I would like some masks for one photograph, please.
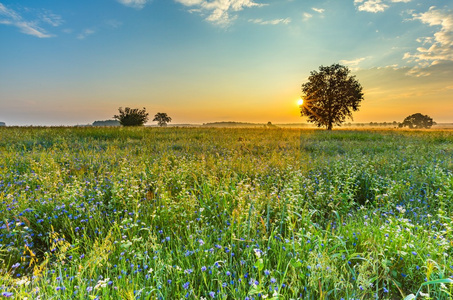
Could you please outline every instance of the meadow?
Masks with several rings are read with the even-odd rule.
[[[330,132],[308,129],[168,128],[30,128],[0,128],[0,298],[23,299],[409,299],[453,299],[453,131],[337,130]]]

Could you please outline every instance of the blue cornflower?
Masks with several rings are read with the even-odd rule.
[[[277,282],[276,281],[276,279],[275,278],[271,278],[270,282],[273,283]]]
[[[211,291],[210,293],[209,291],[209,296],[212,298],[216,297],[215,296],[215,292]]]
[[[190,284],[191,283],[187,282],[183,284],[183,288],[186,289],[188,289]]]
[[[207,268],[204,266],[202,266],[201,269],[202,272],[206,271]]]
[[[3,292],[1,295],[4,297],[8,298],[13,296],[14,294],[11,292]]]
[[[264,272],[266,276],[270,274],[270,271],[266,269]]]
[[[229,271],[227,271],[226,274],[227,276],[231,276],[231,272]]]

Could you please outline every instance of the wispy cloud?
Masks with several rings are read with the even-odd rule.
[[[309,13],[305,12],[303,14],[303,20],[306,21],[307,21],[313,17],[313,15]]]
[[[203,16],[206,16],[205,19],[206,20],[217,25],[223,26],[227,26],[231,24],[237,17],[234,13],[242,10],[245,8],[260,7],[265,5],[257,3],[252,0],[216,0],[212,1],[204,0],[174,0],[188,7],[193,7],[189,11],[193,13],[198,13]]]
[[[409,52],[405,53],[403,58],[412,62],[417,62],[418,66],[414,69],[413,74],[419,68],[425,67],[438,64],[444,61],[453,61],[453,12],[439,9],[433,6],[427,12],[419,14],[413,14],[413,20],[419,20],[423,23],[429,26],[436,26],[440,29],[431,37],[424,37],[416,39],[423,45],[417,48],[415,53],[411,53]]]
[[[54,36],[48,33],[38,25],[43,22],[51,25],[55,27],[61,25],[62,21],[61,17],[50,13],[45,13],[41,14],[40,18],[34,21],[30,21],[26,20],[18,13],[12,9],[8,8],[0,2],[0,24],[13,26],[18,28],[22,33],[34,36],[40,38],[48,38]]]
[[[352,60],[340,60],[340,63],[343,64],[350,66],[356,66],[367,58],[359,58]]]
[[[120,3],[126,6],[135,8],[140,9],[141,9],[151,0],[116,0]]]
[[[286,25],[290,23],[291,22],[291,18],[284,18],[286,19],[282,19],[266,20],[266,21],[262,19],[251,19],[248,21],[255,24],[264,25],[277,25],[282,24]]]
[[[313,7],[312,10],[318,13],[323,14],[325,10],[326,9],[318,8]]]
[[[351,68],[351,70],[355,71],[359,70],[359,67],[358,67],[360,63],[367,59],[368,58],[363,57],[361,58],[359,58],[351,60],[342,60],[338,61],[341,62],[339,63],[345,65]]]
[[[95,33],[95,30],[91,29],[86,29],[76,37],[81,40],[82,40],[86,38],[86,37]]]

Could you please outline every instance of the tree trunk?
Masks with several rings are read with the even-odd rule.
[[[327,126],[327,130],[332,130],[332,123],[329,123]]]

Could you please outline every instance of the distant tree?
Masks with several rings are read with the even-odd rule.
[[[401,123],[399,127],[405,127],[407,126],[412,129],[419,129],[424,128],[428,129],[432,127],[432,125],[436,124],[431,117],[427,116],[428,115],[423,115],[420,113],[416,113],[405,118],[403,122]]]
[[[352,111],[357,111],[363,98],[362,87],[354,76],[350,76],[350,70],[346,67],[339,64],[334,64],[326,67],[320,66],[318,71],[312,71],[306,83],[302,84],[302,94],[303,103],[300,107],[302,116],[307,116],[309,122],[315,123],[319,127],[325,126],[327,130],[331,130],[334,124],[340,126],[345,121],[346,117],[352,118]]]
[[[273,124],[269,121],[266,126],[266,127],[271,128],[276,128],[277,126]]]
[[[114,118],[119,121],[121,125],[126,126],[141,126],[145,124],[148,120],[148,115],[150,115],[146,112],[146,108],[140,109],[135,108],[133,109],[127,107],[123,110],[120,106],[119,111],[119,115],[115,115]]]
[[[162,127],[164,127],[168,125],[166,124],[172,121],[171,117],[169,117],[166,113],[162,113],[158,112],[154,117],[153,121],[157,121],[159,126]]]
[[[0,126],[6,126],[6,123],[4,122],[0,122]]]
[[[117,120],[105,120],[101,121],[97,121],[93,122],[92,126],[119,126],[121,125],[119,121]]]

